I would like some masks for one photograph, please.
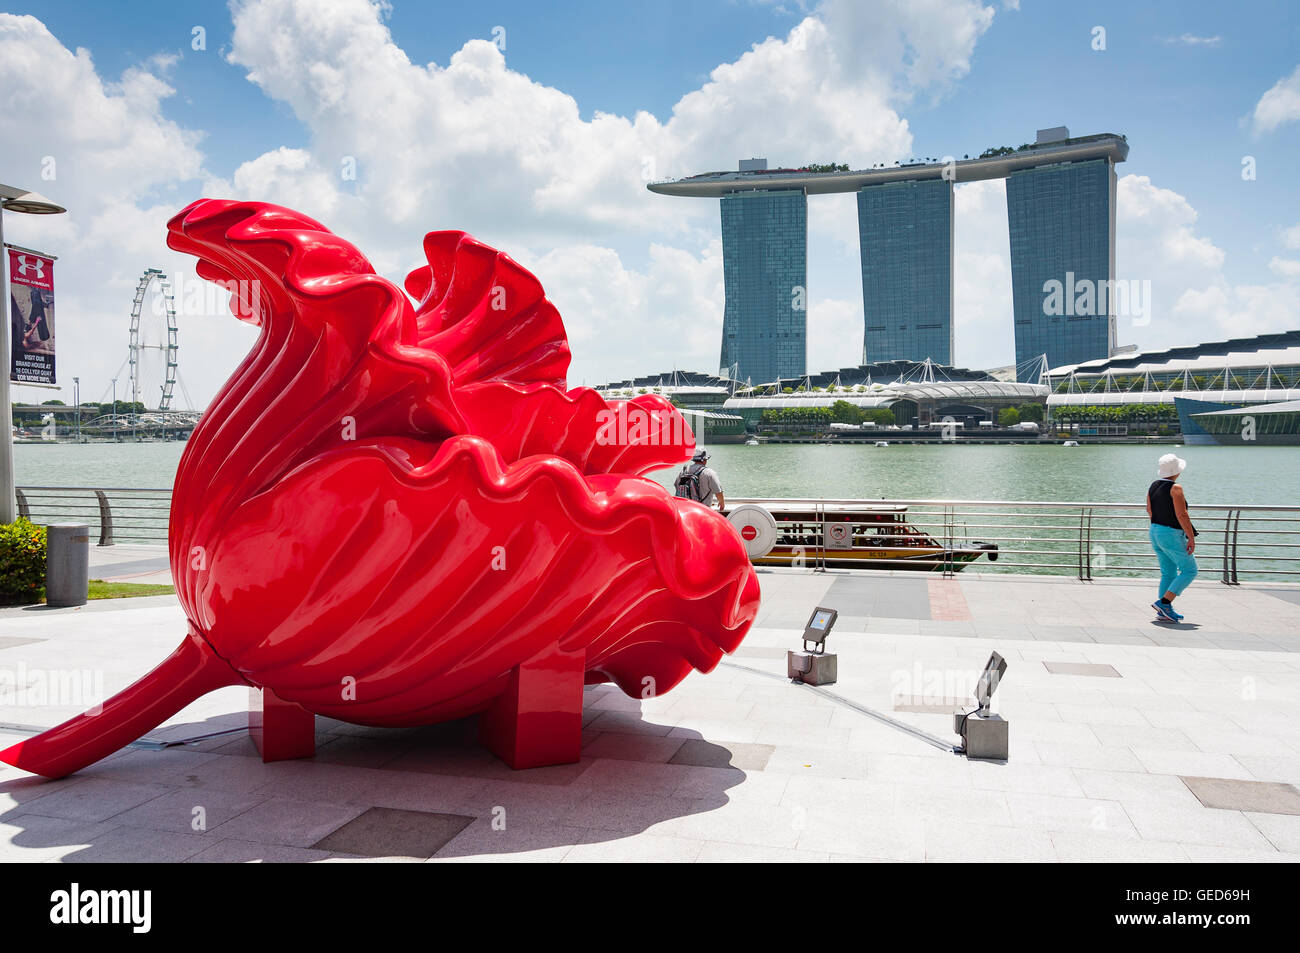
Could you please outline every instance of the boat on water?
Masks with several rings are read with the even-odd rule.
[[[1079,445],[1078,441],[1074,440],[1067,440],[1063,442],[1062,446],[1067,447],[1078,447]]]
[[[874,445],[877,447],[882,447],[886,448],[889,447],[889,442],[882,440],[878,440],[880,441],[876,441]]]
[[[999,558],[996,542],[953,540],[950,545],[919,528],[909,518],[906,504],[823,503],[815,500],[759,500],[729,500],[723,514],[736,526],[755,566],[805,566],[816,564],[837,568],[868,568],[928,571],[958,571],[986,554],[991,562]]]

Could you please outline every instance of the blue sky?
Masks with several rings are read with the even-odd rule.
[[[1300,198],[1293,170],[1300,134],[1287,88],[1269,125],[1251,118],[1262,98],[1300,65],[1300,18],[1289,3],[986,3],[928,0],[907,4],[784,3],[394,3],[384,12],[354,0],[104,4],[46,1],[4,8],[36,18],[52,40],[25,44],[54,63],[5,80],[31,84],[33,99],[68,66],[59,51],[88,50],[95,76],[67,74],[45,112],[0,121],[9,148],[0,157],[0,178],[63,197],[87,196],[61,226],[7,219],[8,239],[62,243],[68,320],[85,315],[84,345],[61,339],[65,362],[83,361],[93,378],[119,345],[111,300],[157,259],[165,213],[206,192],[295,203],[357,242],[391,278],[418,263],[418,236],[433,228],[464,227],[504,248],[537,272],[571,326],[577,376],[588,381],[677,365],[711,370],[721,315],[717,204],[649,196],[622,170],[599,169],[583,184],[588,165],[656,157],[659,173],[682,174],[758,153],[779,164],[837,160],[857,167],[898,158],[970,153],[1032,140],[1035,128],[1065,123],[1075,135],[1106,131],[1128,135],[1131,159],[1122,166],[1119,275],[1152,280],[1166,317],[1120,337],[1144,345],[1293,327],[1300,253]],[[973,183],[958,204],[958,363],[985,366],[1009,361],[1009,289],[1000,289],[1006,210]],[[862,308],[850,208],[812,201],[810,221],[810,371],[840,356],[828,339],[848,335]],[[125,70],[145,70],[171,89],[127,104],[132,137],[116,142],[113,131],[75,132],[76,84],[88,82],[112,102]],[[805,66],[788,84],[831,102],[817,115],[779,100],[794,30],[811,17],[817,55],[842,58],[837,67]],[[248,342],[241,332],[194,324],[190,341],[214,342],[222,357],[208,374],[194,368],[197,391],[209,393]],[[397,89],[442,135],[366,122],[367,102],[380,114]],[[387,223],[372,212],[394,181],[420,182],[436,186]],[[465,50],[494,87],[488,97],[451,80],[450,61]],[[574,100],[578,116],[555,121],[556,135],[527,125],[540,109],[557,106],[552,93]],[[34,160],[54,150],[66,171],[52,184],[32,180]],[[106,241],[103,220],[113,216],[142,230],[127,243]],[[358,182],[333,182],[338,155],[361,156]],[[505,28],[504,70],[472,40],[490,41],[496,26]],[[340,64],[336,89],[293,79]],[[383,71],[368,66],[394,47],[412,62]],[[500,104],[503,117],[488,129],[472,119],[488,103]],[[341,52],[352,35],[371,52],[348,64]],[[656,307],[673,310],[671,333],[659,334]],[[588,190],[563,201],[566,174]],[[206,51],[190,49],[195,25],[206,29]],[[620,336],[610,334],[610,319],[630,309]],[[1255,157],[1257,178],[1242,180],[1244,156]],[[1097,26],[1105,28],[1105,50],[1092,49]],[[639,111],[656,121],[636,127]],[[592,209],[572,209],[590,194]]]

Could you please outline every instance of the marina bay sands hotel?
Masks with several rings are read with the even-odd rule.
[[[980,158],[911,164],[860,171],[769,170],[765,159],[742,160],[737,172],[715,172],[647,185],[659,194],[720,198],[725,297],[720,365],[723,375],[757,384],[806,375],[807,196],[857,192],[864,314],[863,363],[906,360],[953,364],[953,183],[1006,178],[1016,363],[1020,380],[1037,380],[1043,354],[1051,367],[1111,357],[1117,341],[1112,295],[1115,266],[1116,164],[1128,158],[1126,138],[1109,133],[1071,139],[1065,127],[1039,130],[1035,144],[987,151]],[[1073,308],[1073,289],[1093,282],[1085,307]]]

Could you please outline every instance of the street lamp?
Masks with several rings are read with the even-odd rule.
[[[16,506],[12,438],[12,416],[10,390],[10,376],[11,372],[8,276],[8,256],[4,252],[3,229],[3,210],[29,214],[61,214],[67,210],[34,192],[0,184],[0,255],[4,260],[0,265],[0,298],[4,299],[0,307],[0,318],[4,326],[0,334],[0,364],[0,419],[3,423],[3,437],[0,441],[0,524],[14,523],[16,517]]]
[[[81,444],[81,406],[79,396],[79,377],[74,377],[74,397],[77,434],[77,443]]]

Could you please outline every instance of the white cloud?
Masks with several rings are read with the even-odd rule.
[[[57,396],[69,401],[72,376],[81,377],[83,399],[98,399],[127,356],[128,315],[136,282],[146,267],[170,267],[182,260],[164,248],[165,221],[191,197],[176,186],[202,174],[201,134],[163,118],[160,104],[174,93],[164,76],[175,64],[175,56],[159,56],[111,81],[99,76],[88,50],[69,51],[35,17],[0,14],[0,89],[5,90],[5,107],[0,112],[0,140],[6,144],[0,163],[0,181],[45,193],[70,211],[60,216],[5,215],[5,240],[57,254],[55,327],[60,382],[69,388]],[[189,364],[191,389],[209,397],[231,368],[196,362]],[[182,342],[200,349],[212,343],[204,330],[182,331]],[[15,400],[46,400],[54,396],[50,391],[16,386]]]
[[[1218,35],[1210,36],[1200,36],[1188,33],[1184,33],[1177,36],[1168,36],[1163,38],[1163,42],[1172,45],[1179,45],[1191,47],[1218,47],[1222,41],[1222,37]]]
[[[1154,187],[1146,176],[1127,176],[1119,180],[1117,278],[1151,282],[1151,314],[1147,325],[1120,318],[1119,326],[1120,343],[1135,343],[1142,347],[1167,346],[1279,331],[1294,327],[1294,317],[1300,304],[1300,272],[1289,270],[1285,260],[1275,257],[1270,265],[1280,281],[1264,284],[1233,284],[1224,271],[1226,254],[1205,237],[1195,234],[1196,213],[1186,198],[1170,190]]]
[[[573,379],[645,373],[661,365],[715,369],[722,308],[716,203],[652,195],[646,180],[732,167],[739,156],[768,155],[776,165],[811,161],[884,162],[911,153],[911,132],[897,110],[919,93],[939,95],[969,70],[974,45],[992,21],[993,9],[964,0],[862,5],[830,0],[780,38],[770,36],[734,61],[716,66],[703,86],[682,96],[666,120],[641,111],[629,117],[600,113],[585,121],[574,98],[511,70],[501,50],[486,40],[470,40],[443,65],[415,65],[393,41],[377,5],[365,0],[249,0],[235,4],[230,57],[267,95],[288,105],[312,134],[309,150],[282,150],[250,161],[235,174],[235,189],[298,207],[356,241],[381,270],[410,265],[423,229],[460,227],[534,265],[567,322],[575,355]],[[810,329],[832,327],[847,320],[844,303],[821,299],[810,294]],[[849,202],[844,214],[812,228],[831,231],[856,257],[856,216]],[[349,187],[334,172],[347,155],[357,159],[358,181]],[[669,299],[663,289],[676,285],[686,289]]]
[[[1258,132],[1269,132],[1286,123],[1300,119],[1300,65],[1290,75],[1281,79],[1271,88],[1262,95],[1255,107],[1252,115],[1254,130]]]

